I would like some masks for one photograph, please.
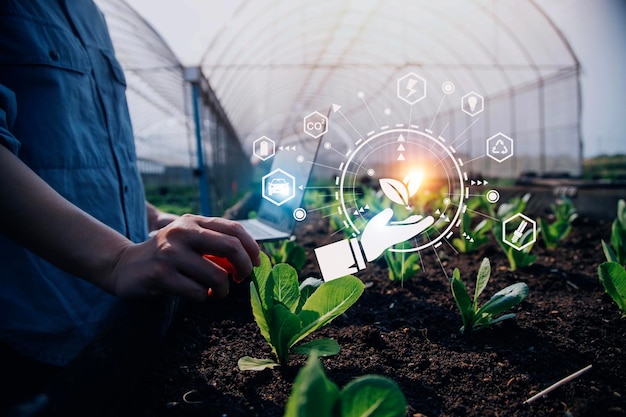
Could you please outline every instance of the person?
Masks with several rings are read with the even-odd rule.
[[[116,363],[128,365],[148,353],[171,316],[168,309],[178,297],[198,301],[229,294],[228,272],[202,255],[210,254],[228,259],[240,277],[247,276],[260,261],[258,245],[238,224],[227,219],[187,215],[179,217],[168,215],[146,203],[137,166],[133,137],[125,95],[125,78],[115,55],[103,15],[91,0],[7,0],[0,2],[0,362],[3,384],[1,406],[26,404],[21,410],[51,408],[50,403],[62,411],[64,405],[85,397],[82,385],[96,384],[99,390],[110,388],[124,379]],[[110,371],[116,380],[101,378],[89,374]],[[48,395],[29,402],[25,400],[42,391]],[[115,360],[105,361],[106,353],[120,354]],[[50,381],[74,381],[71,387]],[[94,415],[99,405],[93,402],[89,415]]]

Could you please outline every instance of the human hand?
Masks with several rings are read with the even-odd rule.
[[[207,298],[208,290],[216,297],[225,297],[229,290],[228,271],[204,255],[209,254],[227,259],[239,277],[246,277],[251,273],[253,265],[260,265],[258,244],[238,223],[222,218],[210,218],[192,215],[184,215],[159,230],[151,239],[142,243],[129,245],[123,249],[111,275],[114,293],[123,298],[128,298],[167,293],[201,301]]]
[[[434,223],[434,218],[431,216],[423,217],[418,215],[414,215],[402,221],[394,222],[389,222],[393,216],[393,209],[387,208],[372,218],[368,223],[363,231],[360,241],[365,257],[368,262],[376,259],[388,248],[396,244],[410,239],[421,233]]]

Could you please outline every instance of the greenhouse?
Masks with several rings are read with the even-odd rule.
[[[100,2],[110,24],[116,50],[127,76],[129,99],[142,169],[146,173],[173,167],[205,172],[210,178],[212,212],[221,213],[228,202],[252,181],[253,142],[263,136],[277,140],[302,133],[303,118],[315,110],[324,113],[332,103],[342,108],[331,116],[332,136],[341,152],[368,132],[396,124],[417,125],[447,139],[470,165],[471,172],[490,178],[517,178],[521,173],[580,175],[582,168],[580,73],[580,66],[566,38],[535,2],[464,2],[450,1],[428,2],[385,1],[331,2],[241,1],[223,27],[217,27],[198,67],[185,69],[158,34],[130,6],[120,0]],[[485,141],[499,132],[514,140],[514,157],[505,164],[486,156]],[[412,104],[398,98],[398,80],[411,73],[423,79],[425,97]],[[479,115],[463,109],[465,97],[472,92],[481,98]],[[320,153],[318,166],[334,165],[331,155]],[[324,176],[323,169],[317,166],[314,175]],[[199,114],[194,120],[196,101]],[[236,172],[224,167],[238,166]]]

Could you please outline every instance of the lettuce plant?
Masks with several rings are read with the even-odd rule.
[[[388,378],[376,375],[366,375],[355,379],[349,383],[341,390],[327,377],[317,355],[313,353],[303,368],[298,372],[286,406],[284,417],[402,417],[406,415],[406,398],[396,383]]]
[[[545,218],[539,218],[540,233],[547,249],[555,249],[561,241],[565,239],[570,232],[572,227],[572,222],[576,219],[578,215],[572,201],[564,197],[557,200],[556,204],[550,206],[555,218],[551,224]]]
[[[619,199],[617,207],[617,216],[612,224],[610,241],[610,245],[603,240],[602,241],[602,245],[605,256],[608,262],[616,262],[623,265],[626,264],[626,203],[623,199]]]
[[[599,279],[606,291],[616,303],[621,311],[622,317],[626,317],[626,269],[620,264],[616,262],[605,262],[599,265],[598,270]]]
[[[296,270],[288,264],[280,263],[272,267],[269,258],[262,252],[262,261],[260,266],[254,268],[250,283],[251,300],[253,315],[262,335],[271,347],[277,361],[270,359],[258,359],[247,356],[240,359],[238,363],[240,370],[260,370],[287,363],[290,353],[310,354],[312,350],[317,350],[323,355],[333,355],[339,353],[339,346],[335,340],[325,338],[314,340],[307,343],[295,346],[310,334],[342,314],[359,299],[364,289],[364,284],[355,276],[347,276],[326,282],[311,277],[299,284]]]
[[[460,229],[460,237],[452,239],[452,245],[461,253],[468,253],[477,251],[481,247],[489,242],[489,233],[492,228],[492,221],[489,219],[483,219],[472,228],[472,217],[469,211],[463,213]]]
[[[530,253],[534,244],[527,245],[521,250],[514,248],[503,241],[503,235],[502,230],[504,221],[516,214],[524,211],[531,196],[529,192],[521,197],[514,197],[508,202],[501,205],[495,214],[499,221],[493,222],[492,233],[496,241],[505,254],[509,263],[509,269],[513,271],[525,267],[532,265],[536,261],[537,256]],[[523,243],[531,239],[532,232],[529,228],[520,238],[519,242]]]
[[[290,265],[298,271],[301,271],[306,260],[306,254],[304,248],[296,243],[295,240],[287,239],[274,242],[267,242],[263,243],[263,248],[268,255],[272,264],[274,265],[280,263],[286,263]]]
[[[510,313],[498,316],[501,313],[520,303],[528,294],[528,286],[524,283],[517,283],[509,286],[495,293],[490,300],[480,307],[478,305],[478,298],[485,288],[490,278],[491,270],[490,263],[488,258],[484,258],[478,270],[473,300],[469,296],[465,284],[462,282],[458,268],[454,269],[451,281],[451,291],[461,314],[463,325],[460,330],[466,332],[482,329],[498,322],[515,317],[515,313]]]
[[[387,250],[383,253],[388,266],[389,279],[393,281],[409,279],[416,275],[420,268],[419,254],[415,252],[394,252]],[[405,249],[411,246],[405,243],[398,245],[400,249]]]

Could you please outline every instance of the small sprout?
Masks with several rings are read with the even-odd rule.
[[[608,293],[618,306],[621,312],[622,317],[626,317],[626,272],[625,267],[616,262],[605,262],[599,265],[598,270],[599,279],[605,289],[606,293]]]
[[[260,266],[254,268],[251,285],[251,300],[253,315],[262,335],[271,347],[278,362],[268,359],[257,359],[246,356],[239,359],[238,364],[240,370],[260,370],[286,363],[291,353],[310,354],[314,349],[326,356],[337,354],[340,348],[336,341],[326,338],[314,340],[295,347],[302,339],[342,314],[358,300],[364,290],[364,284],[355,276],[346,276],[324,283],[320,279],[308,278],[299,285],[297,273],[290,265],[283,263],[272,266],[268,257],[262,252],[262,261]]]
[[[463,215],[460,227],[460,237],[452,239],[452,245],[461,253],[469,253],[477,251],[481,247],[489,242],[489,233],[492,228],[492,220],[488,219],[483,219],[472,228],[472,217],[469,211],[466,211]]]
[[[560,242],[566,238],[570,232],[572,227],[572,222],[576,219],[578,215],[572,202],[568,199],[563,197],[554,204],[551,205],[551,209],[556,219],[550,224],[544,218],[539,218],[540,233],[547,249],[551,250],[556,248]]]
[[[392,201],[398,204],[406,206],[408,209],[410,206],[410,200],[417,192],[422,182],[423,176],[422,172],[414,172],[406,176],[402,182],[392,178],[383,178],[379,179],[379,183],[384,194]]]
[[[481,329],[504,320],[515,317],[514,313],[505,314],[498,317],[496,316],[508,310],[512,307],[520,303],[528,294],[528,286],[524,283],[516,283],[505,288],[494,294],[492,298],[480,308],[478,306],[478,298],[485,288],[490,278],[491,270],[490,264],[488,258],[484,258],[478,271],[475,290],[473,300],[469,296],[465,285],[461,280],[459,269],[455,268],[451,281],[451,291],[454,298],[460,311],[463,323],[461,328],[461,332],[468,332]]]
[[[503,223],[508,219],[523,211],[526,207],[527,203],[530,198],[530,194],[526,194],[522,197],[516,197],[511,199],[509,203],[502,204],[497,211],[497,217],[499,221],[494,222],[492,229],[492,233],[496,241],[505,254],[509,262],[509,270],[514,271],[531,265],[536,261],[537,256],[530,253],[534,245],[531,241],[535,237],[532,228],[527,228],[522,232],[516,236],[514,231],[513,238],[518,246],[524,248],[520,250],[504,242],[503,237]],[[516,226],[516,224],[508,222],[510,227]]]
[[[383,253],[388,266],[389,279],[393,281],[409,279],[416,275],[420,268],[419,258],[419,254],[415,252],[393,252],[388,250]],[[401,249],[406,249],[411,246],[405,243],[399,245]]]
[[[263,243],[263,249],[267,252],[273,266],[280,263],[286,263],[290,265],[298,271],[301,271],[306,261],[306,253],[303,247],[299,245],[293,239],[285,239],[285,240],[274,242],[267,242]]]
[[[355,379],[349,383],[341,390],[327,377],[316,353],[313,353],[303,368],[298,372],[286,406],[284,417],[360,417],[364,416],[373,417],[402,417],[406,415],[406,398],[396,383],[388,378],[376,375],[366,375]]]

